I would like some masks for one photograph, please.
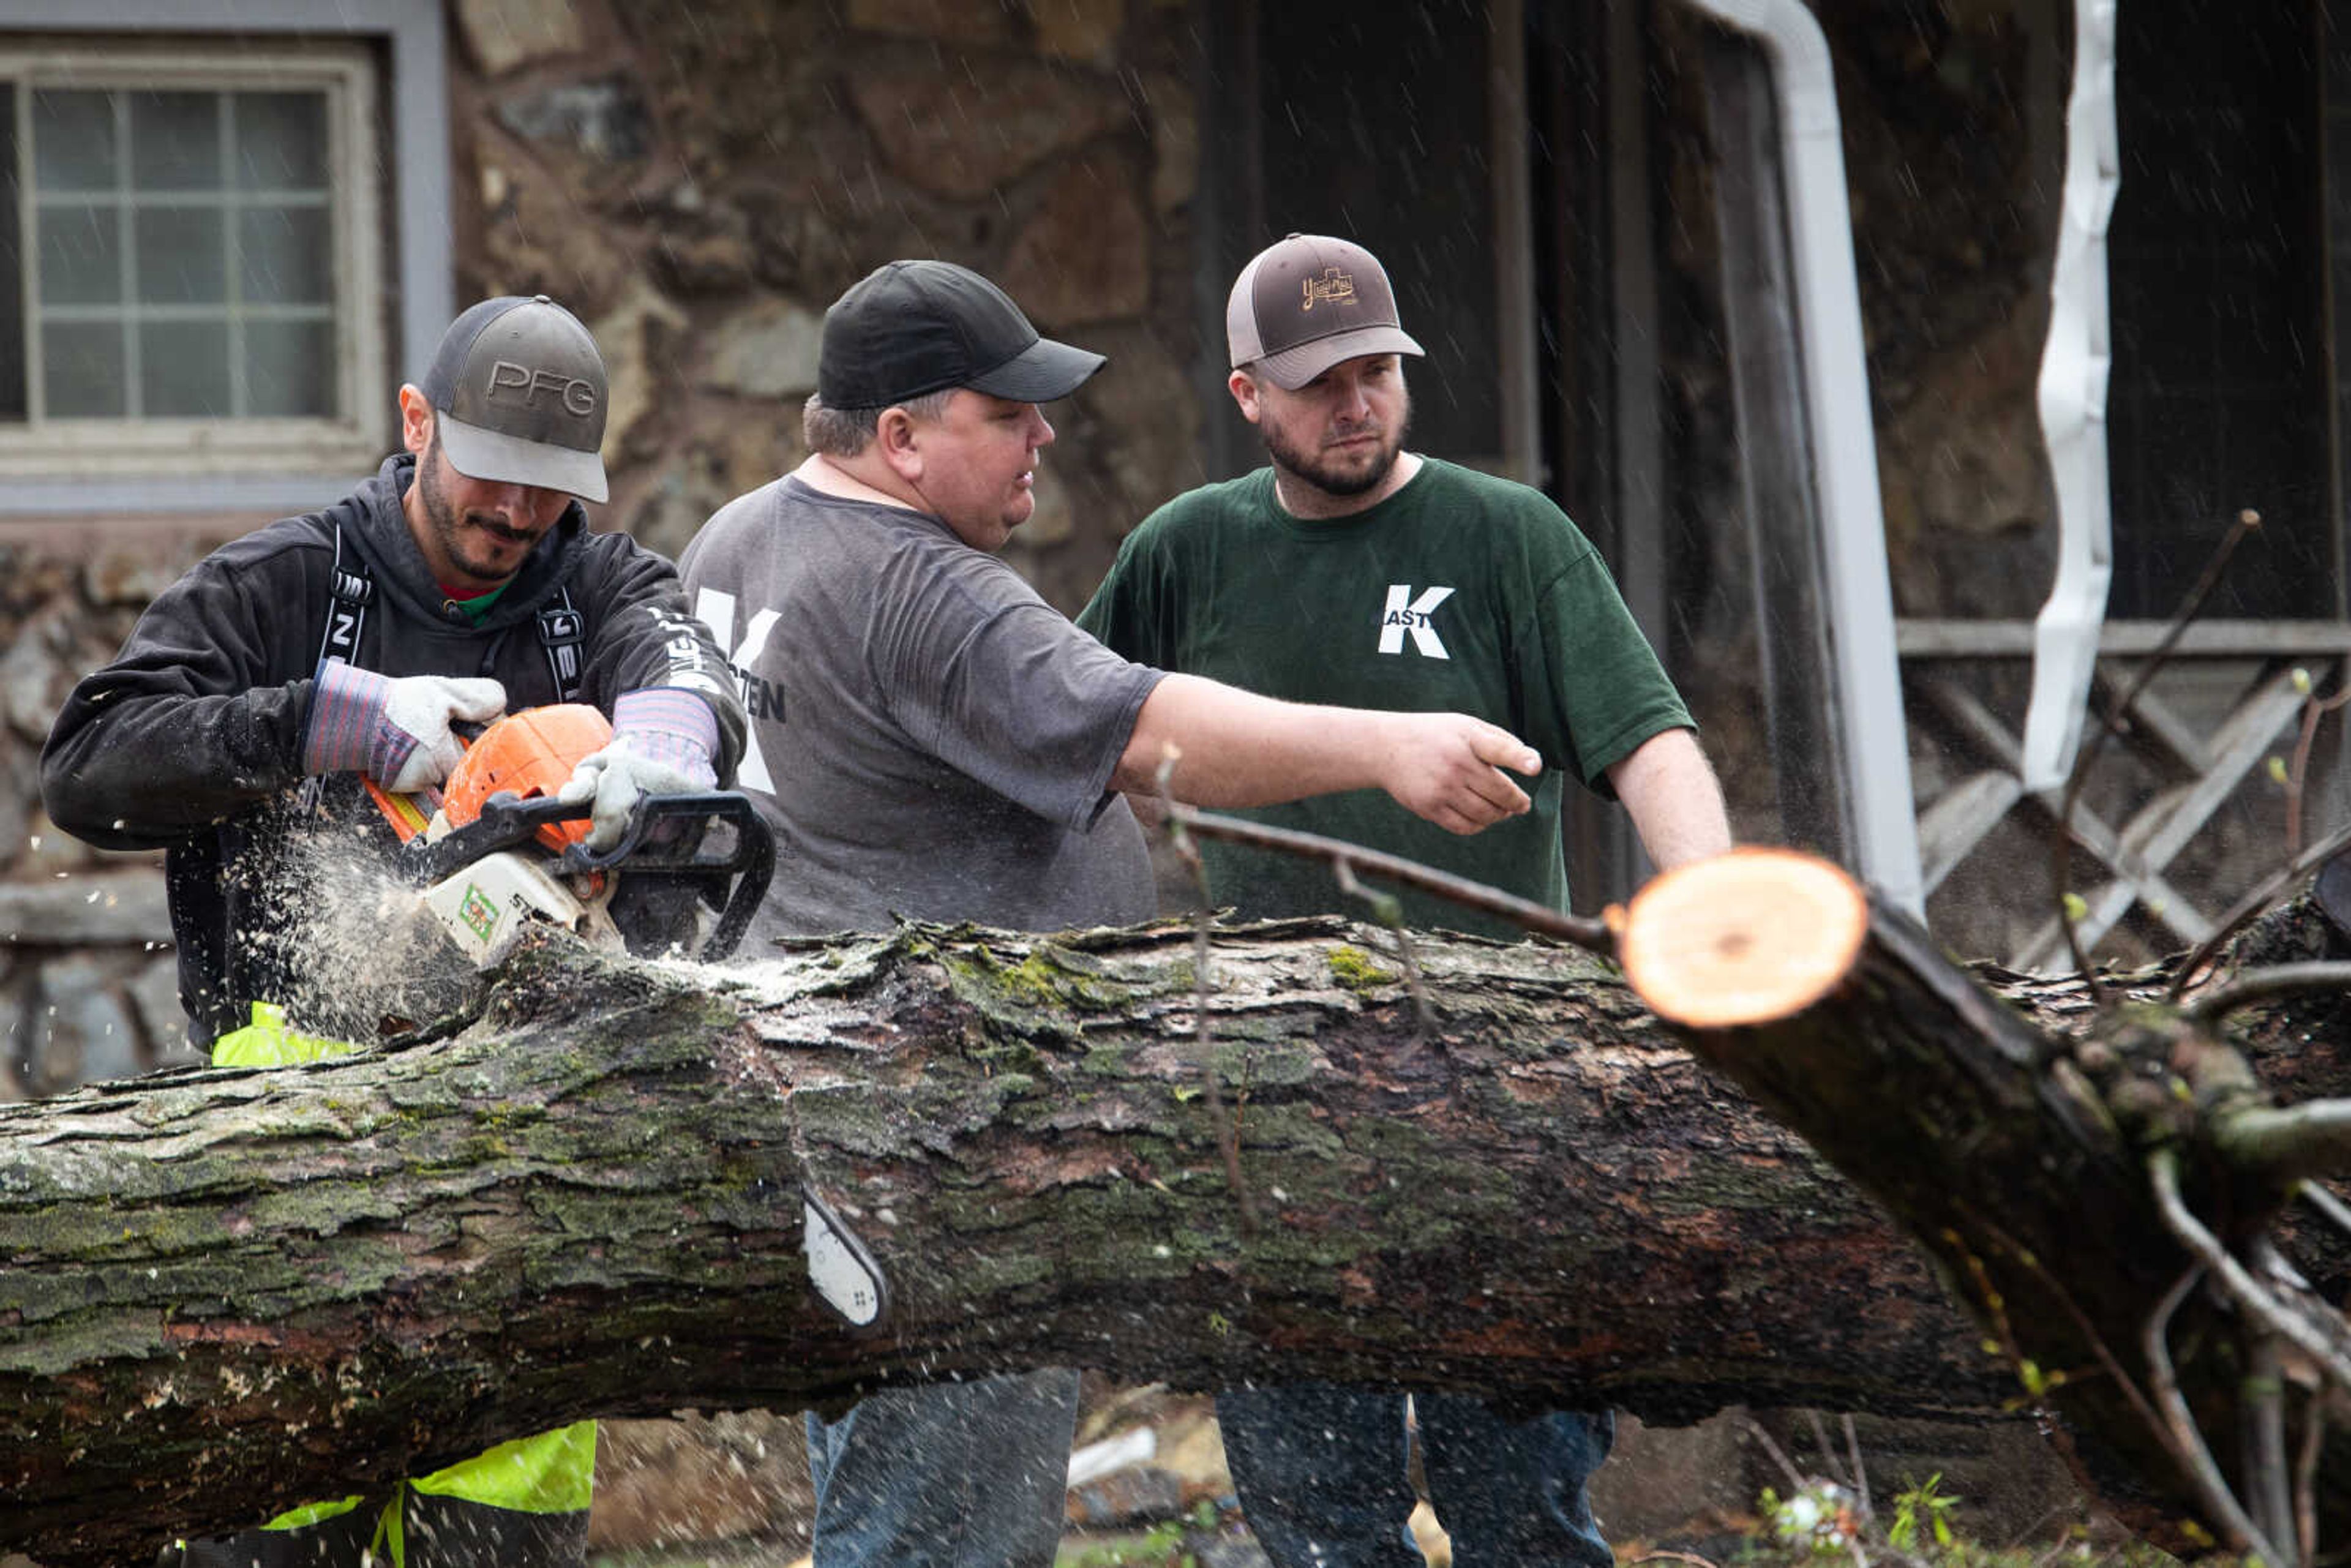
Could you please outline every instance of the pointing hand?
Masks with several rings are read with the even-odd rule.
[[[1402,805],[1425,819],[1458,834],[1471,835],[1505,818],[1530,810],[1530,798],[1499,769],[1508,768],[1531,779],[1541,771],[1541,756],[1505,729],[1460,714],[1392,714],[1392,737],[1382,772],[1384,789]]]

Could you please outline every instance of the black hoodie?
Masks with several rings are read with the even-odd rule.
[[[353,664],[386,675],[493,676],[506,687],[508,712],[559,700],[537,616],[564,591],[585,622],[579,697],[606,711],[626,692],[672,685],[707,699],[720,731],[719,778],[729,779],[742,747],[745,723],[729,666],[705,629],[688,615],[674,566],[622,534],[592,534],[577,502],[568,507],[477,627],[444,600],[414,544],[402,505],[416,460],[400,454],[351,495],[323,511],[277,521],[226,545],[198,563],[147,608],[114,662],[78,683],[53,727],[41,759],[44,803],[57,827],[103,849],[165,849],[182,995],[200,1040],[243,1021],[243,1009],[266,994],[249,986],[241,952],[272,917],[233,896],[240,862],[303,779],[302,743],[333,590],[337,544],[365,558],[374,586]]]

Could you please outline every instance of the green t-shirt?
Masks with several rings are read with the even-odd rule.
[[[1416,817],[1379,790],[1353,791],[1239,814],[1411,858],[1565,910],[1569,894],[1559,826],[1563,776],[1613,796],[1604,771],[1658,732],[1693,723],[1592,545],[1549,498],[1529,487],[1430,458],[1399,492],[1357,515],[1319,522],[1292,518],[1277,502],[1270,468],[1187,493],[1157,510],[1130,538],[1078,622],[1124,658],[1298,702],[1395,710],[1466,712],[1506,727],[1540,750],[1545,771],[1528,787],[1534,810],[1465,839]],[[1339,891],[1328,865],[1213,841],[1203,845],[1213,896],[1251,915],[1363,911]],[[1515,928],[1435,897],[1405,892],[1408,923],[1515,936]]]

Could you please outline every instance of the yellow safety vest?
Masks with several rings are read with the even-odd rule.
[[[376,1543],[387,1549],[394,1568],[405,1568],[402,1503],[407,1490],[523,1512],[549,1514],[585,1511],[592,1500],[597,1423],[590,1419],[533,1437],[503,1442],[481,1454],[423,1477],[402,1482],[384,1509],[377,1528]],[[302,1033],[289,1026],[280,1005],[256,1001],[248,1025],[215,1038],[211,1052],[214,1066],[270,1067],[303,1063],[358,1052],[354,1042]],[[305,1505],[279,1515],[262,1528],[296,1531],[360,1508],[365,1499],[353,1495],[338,1500]]]

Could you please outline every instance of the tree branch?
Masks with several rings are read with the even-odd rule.
[[[2326,1099],[2280,1108],[2250,1106],[2227,1112],[2216,1120],[2212,1132],[2215,1146],[2240,1175],[2280,1190],[2299,1180],[2351,1174],[2351,1099]]]
[[[1167,816],[1200,835],[1350,866],[1357,873],[1380,876],[1442,896],[1466,907],[1508,918],[1528,932],[1562,940],[1604,956],[1614,956],[1614,941],[1602,922],[1565,914],[1481,883],[1400,857],[1355,846],[1335,839],[1202,811],[1187,805],[1170,803]]]

